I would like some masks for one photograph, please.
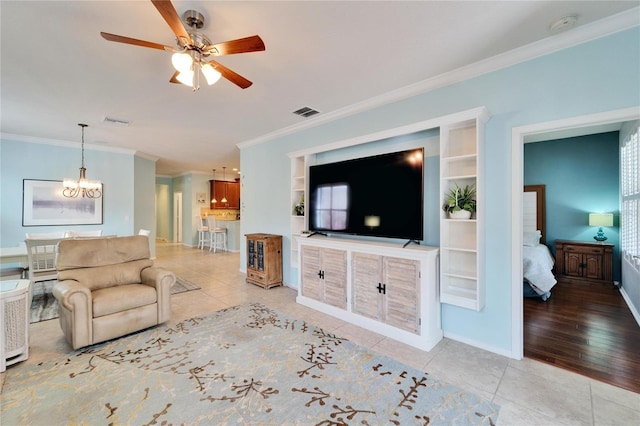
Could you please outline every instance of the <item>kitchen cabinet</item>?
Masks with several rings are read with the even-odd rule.
[[[229,181],[214,180],[210,180],[210,200],[214,199],[214,193],[217,203],[211,204],[211,209],[232,209],[236,210],[240,209],[240,182],[238,181],[233,182]],[[222,199],[226,197],[227,202],[223,204]]]

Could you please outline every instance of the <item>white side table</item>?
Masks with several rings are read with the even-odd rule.
[[[30,316],[29,295],[30,280],[7,280],[5,281],[0,281],[0,324],[2,324],[2,329],[0,335],[0,372],[6,371],[6,366],[28,359],[29,335],[28,337]]]

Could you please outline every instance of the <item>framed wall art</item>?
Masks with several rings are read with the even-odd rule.
[[[23,226],[85,225],[103,224],[103,197],[97,198],[67,198],[62,194],[63,188],[62,181],[52,180],[41,180],[23,179]]]

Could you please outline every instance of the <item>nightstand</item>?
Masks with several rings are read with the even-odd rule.
[[[559,277],[578,279],[596,283],[609,284],[613,284],[613,251],[614,245],[608,243],[584,242],[564,240],[556,240],[556,253],[555,274]]]

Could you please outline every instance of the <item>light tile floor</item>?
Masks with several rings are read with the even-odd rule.
[[[172,270],[177,275],[198,285],[201,289],[172,296],[172,322],[252,301],[260,302],[276,309],[324,328],[350,340],[424,371],[443,380],[495,402],[501,406],[498,425],[640,425],[640,395],[529,359],[517,361],[444,338],[431,352],[422,351],[295,303],[296,291],[285,286],[266,290],[245,282],[245,275],[240,272],[239,253],[213,253],[173,244],[158,244],[156,265]],[[70,349],[64,340],[57,319],[30,325],[30,359],[9,369],[68,353]],[[0,377],[0,388],[5,376],[4,372]]]

